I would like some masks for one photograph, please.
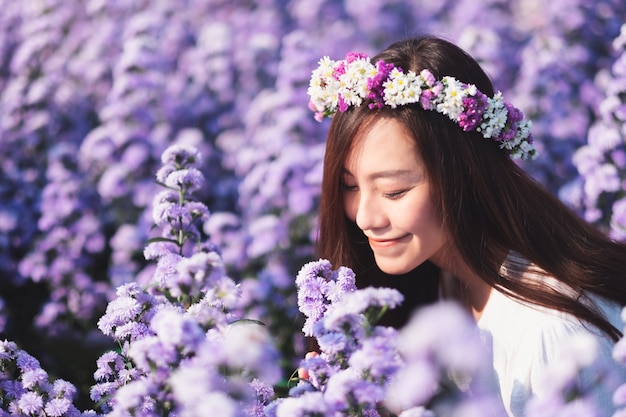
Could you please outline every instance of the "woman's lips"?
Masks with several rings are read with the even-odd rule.
[[[405,235],[399,238],[383,239],[377,239],[368,237],[369,246],[373,249],[383,249],[388,248],[405,241],[409,238],[409,235]]]

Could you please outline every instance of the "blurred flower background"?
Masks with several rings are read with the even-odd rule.
[[[397,39],[429,32],[456,42],[479,60],[500,90],[533,121],[533,134],[541,156],[524,167],[585,218],[620,240],[626,239],[626,3],[622,0],[566,0],[558,3],[535,0],[386,0],[32,0],[20,2],[0,0],[0,337],[14,342],[38,360],[50,375],[76,383],[79,409],[87,408],[98,357],[118,345],[96,325],[121,286],[148,284],[159,268],[144,257],[144,245],[153,236],[153,200],[162,187],[155,180],[163,152],[172,145],[195,147],[202,156],[203,185],[193,195],[209,209],[194,233],[219,253],[227,276],[240,285],[240,315],[265,323],[274,342],[285,378],[304,355],[303,316],[298,312],[295,276],[302,265],[315,257],[313,251],[326,123],[316,123],[307,107],[309,74],[323,55],[338,59],[350,50],[373,54]]]

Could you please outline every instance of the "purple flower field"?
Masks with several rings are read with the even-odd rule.
[[[477,351],[468,364],[455,361],[455,345],[471,350],[474,336],[454,308],[424,314],[398,331],[377,325],[373,312],[397,305],[396,294],[356,291],[350,269],[317,261],[313,249],[327,121],[319,124],[307,107],[309,78],[320,57],[341,58],[350,50],[373,54],[394,41],[413,34],[432,33],[453,40],[480,60],[498,88],[533,121],[533,136],[540,155],[523,166],[584,218],[626,242],[626,3],[622,0],[571,0],[548,2],[535,0],[429,1],[386,0],[66,0],[0,1],[0,341],[0,415],[91,415],[270,416],[382,415],[381,407],[401,416],[475,415],[494,401],[487,387],[470,400],[463,392],[437,392],[438,385],[448,386],[445,375],[478,375],[485,361]],[[582,396],[569,404],[531,404],[533,415],[592,415],[593,405]],[[566,381],[584,368],[600,369],[584,340],[572,345],[570,375],[555,374],[554,381]],[[426,314],[441,314],[464,340],[437,338],[427,324]],[[316,337],[325,354],[304,360],[305,335]],[[302,364],[314,376],[309,384],[295,381],[291,374]],[[424,362],[424,350],[440,351],[449,346],[449,355]],[[615,361],[626,364],[626,341],[616,344]],[[626,388],[617,388],[614,401],[626,405]]]

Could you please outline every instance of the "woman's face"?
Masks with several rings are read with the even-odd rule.
[[[410,271],[429,259],[437,265],[442,258],[444,249],[447,245],[447,238],[442,226],[441,216],[435,210],[431,196],[431,191],[426,169],[417,151],[415,143],[400,123],[391,118],[381,118],[373,124],[372,128],[356,141],[345,162],[342,180],[343,184],[344,205],[347,216],[354,221],[367,237],[377,264],[382,271],[391,274],[402,274]]]

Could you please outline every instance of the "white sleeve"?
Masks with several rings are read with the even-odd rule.
[[[600,416],[610,416],[616,411],[612,399],[613,393],[617,387],[626,380],[626,371],[612,360],[613,342],[609,337],[597,330],[593,331],[577,322],[573,322],[565,318],[550,321],[540,328],[536,334],[539,339],[536,344],[538,348],[534,355],[530,369],[530,394],[537,397],[538,401],[549,400],[551,396],[561,396],[565,394],[574,395],[574,390],[578,390],[579,394],[594,404],[593,408],[598,411]],[[576,386],[564,386],[566,381],[576,381]]]

